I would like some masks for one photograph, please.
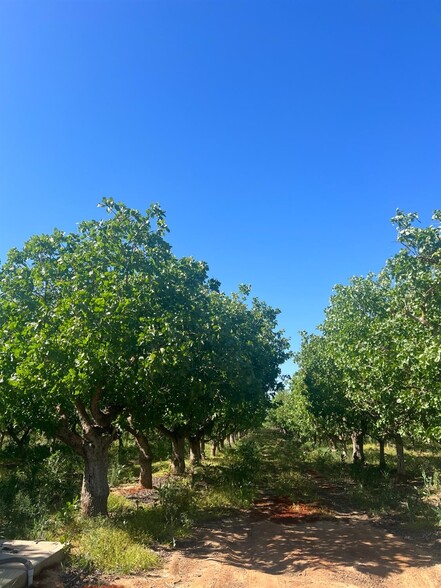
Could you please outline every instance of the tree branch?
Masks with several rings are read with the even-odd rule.
[[[82,428],[86,436],[90,432],[93,426],[92,422],[86,410],[82,401],[78,397],[75,401],[75,406],[80,422]]]
[[[69,428],[67,416],[62,415],[59,420],[59,425],[55,432],[55,436],[61,441],[73,449],[75,453],[81,457],[84,457],[83,439],[79,434]]]

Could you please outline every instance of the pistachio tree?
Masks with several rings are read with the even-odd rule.
[[[268,422],[284,433],[301,442],[305,441],[312,438],[316,432],[317,428],[317,423],[311,411],[307,397],[307,389],[301,372],[299,371],[292,377],[288,388],[278,391],[274,396],[268,416]]]
[[[401,343],[398,358],[406,372],[406,384],[403,388],[399,397],[401,403],[410,405],[418,419],[413,429],[413,434],[425,440],[432,439],[441,440],[441,239],[441,211],[434,211],[433,216],[434,224],[426,227],[420,226],[417,213],[406,214],[398,210],[393,222],[397,229],[401,250],[387,262],[384,272],[389,278],[393,286],[394,295],[391,301],[391,312],[401,326]]]
[[[243,287],[238,294],[229,296],[219,291],[219,283],[208,282],[201,288],[188,296],[181,316],[187,320],[183,325],[175,320],[169,323],[170,335],[168,339],[170,343],[164,353],[156,354],[153,360],[155,365],[149,376],[150,386],[161,391],[161,399],[164,405],[159,429],[171,439],[173,447],[173,472],[182,474],[185,468],[184,455],[184,439],[189,441],[192,464],[201,460],[201,442],[204,437],[217,436],[222,429],[226,434],[246,428],[263,420],[268,403],[270,390],[277,386],[281,365],[288,356],[288,343],[282,332],[276,330],[278,312],[259,300],[253,299],[251,306],[247,305],[248,289]]]
[[[136,400],[134,394],[138,391],[139,361],[157,347],[157,337],[150,319],[161,315],[168,287],[167,270],[171,257],[170,248],[164,238],[166,227],[163,213],[158,206],[153,206],[144,214],[107,199],[103,203],[111,217],[104,220],[83,222],[75,233],[66,233],[56,230],[52,234],[33,236],[21,250],[12,249],[0,273],[0,366],[1,372],[0,401],[17,419],[50,433],[71,447],[85,461],[81,500],[82,512],[87,515],[106,514],[109,489],[107,477],[109,447],[118,434],[116,420],[127,407]]]
[[[346,454],[346,439],[350,436],[359,436],[365,429],[365,417],[354,405],[347,396],[346,384],[342,369],[338,365],[334,356],[333,342],[322,334],[310,334],[302,333],[302,340],[300,352],[295,356],[300,369],[298,376],[302,380],[309,408],[314,418],[317,433],[328,438],[334,447],[340,446],[342,454]],[[354,458],[363,460],[362,452],[354,447]]]
[[[337,285],[326,313],[326,318],[322,326],[324,335],[331,346],[333,358],[340,371],[346,397],[355,411],[362,415],[369,428],[369,432],[383,443],[384,439],[391,438],[395,441],[397,449],[397,466],[400,471],[404,469],[403,450],[403,437],[414,425],[417,419],[416,405],[410,397],[406,403],[401,400],[408,384],[406,364],[408,357],[402,354],[403,345],[409,335],[406,331],[406,326],[391,311],[391,305],[395,294],[391,282],[383,275],[378,276],[370,275],[365,278],[361,277],[352,278],[347,286]]]

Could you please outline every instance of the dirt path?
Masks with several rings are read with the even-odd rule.
[[[417,548],[403,539],[373,525],[362,516],[336,514],[320,520],[305,520],[295,523],[277,523],[252,513],[243,513],[239,517],[204,525],[190,542],[182,545],[171,555],[163,568],[142,577],[116,578],[104,585],[109,588],[289,588],[293,587],[334,588],[437,588],[441,586],[441,565],[434,552]]]
[[[238,516],[208,523],[198,528],[193,539],[180,543],[166,558],[163,568],[142,576],[104,579],[97,583],[89,584],[87,588],[211,588],[357,588],[441,588],[441,548],[425,548],[375,525],[364,514],[352,511],[341,488],[312,472],[321,502],[294,506],[287,497],[261,496],[252,511],[239,513]],[[61,577],[50,572],[36,581],[36,588],[62,588],[79,584],[62,583]]]

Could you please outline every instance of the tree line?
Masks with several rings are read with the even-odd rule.
[[[102,201],[108,215],[105,219],[81,222],[76,232],[66,233],[58,230],[30,238],[21,249],[12,248],[0,270],[0,430],[23,434],[31,428],[67,444],[85,463],[80,506],[86,516],[107,515],[109,448],[124,431],[131,433],[139,446],[142,483],[152,485],[152,456],[148,432],[156,429],[171,440],[172,472],[184,473],[184,442],[189,443],[192,463],[201,460],[201,446],[207,438],[219,444],[227,435],[259,425],[265,417],[271,392],[279,386],[280,366],[289,356],[289,343],[277,326],[278,311],[256,298],[250,299],[250,287],[242,286],[230,296],[221,291],[219,282],[209,277],[207,264],[189,257],[176,258],[165,236],[168,231],[163,210],[156,204],[143,213],[107,198]]]
[[[398,472],[405,472],[404,442],[441,442],[441,210],[433,213],[434,225],[420,227],[417,213],[406,214],[399,210],[392,221],[398,231],[399,252],[388,260],[381,272],[363,277],[353,277],[348,284],[335,286],[324,320],[315,334],[302,333],[301,350],[295,355],[299,369],[292,381],[290,391],[278,395],[272,411],[273,422],[305,439],[320,432],[336,444],[352,439],[354,461],[364,462],[363,442],[367,435],[379,442],[381,467],[385,465],[385,442],[392,441],[396,447]]]

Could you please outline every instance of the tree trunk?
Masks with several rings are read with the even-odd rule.
[[[139,449],[138,460],[139,458],[140,472],[139,481],[140,485],[147,489],[153,489],[153,473],[152,469],[153,457],[150,444],[146,435],[138,431],[134,436]]]
[[[134,421],[133,416],[128,416],[126,429],[134,438],[139,449],[138,458],[140,469],[139,481],[140,485],[147,489],[153,489],[153,473],[152,471],[153,455],[148,438],[143,432],[138,429],[138,425]]]
[[[203,436],[202,439],[200,441],[200,447],[201,455],[202,459],[206,459],[205,440]]]
[[[405,473],[405,469],[404,450],[403,441],[401,435],[396,435],[395,437],[395,441],[397,461],[397,471],[400,475]]]
[[[84,459],[84,471],[82,488],[81,493],[81,511],[84,516],[96,516],[100,515],[107,516],[107,503],[109,492],[109,488],[107,479],[109,456],[109,449],[114,437],[110,435],[94,435],[92,440],[83,445]]]
[[[185,457],[184,453],[185,445],[185,438],[176,434],[171,435],[172,448],[171,469],[172,475],[181,475],[185,473]]]
[[[351,436],[353,448],[353,463],[365,463],[364,446],[364,437],[363,433],[357,432],[353,432]]]
[[[103,388],[97,386],[90,401],[90,414],[80,398],[75,399],[75,408],[81,427],[82,435],[72,426],[67,415],[60,410],[58,418],[58,426],[55,432],[55,437],[70,447],[84,460],[84,466],[83,481],[81,493],[81,511],[84,516],[108,516],[107,503],[109,492],[109,488],[107,479],[109,459],[109,450],[118,433],[112,422],[121,411],[120,406],[109,407],[103,412],[99,406]]]
[[[162,425],[157,428],[162,434],[169,438],[170,438],[172,446],[171,465],[171,471],[172,475],[181,475],[185,473],[185,437],[177,432],[169,429]]]
[[[218,442],[216,441],[212,441],[212,443],[211,456],[214,457],[216,456],[218,448]]]
[[[140,449],[138,457],[140,467],[139,484],[143,487],[147,489],[153,489],[153,472],[152,468],[153,458],[151,455],[145,453],[144,449]]]
[[[386,439],[383,438],[379,439],[379,465],[380,469],[385,469],[386,467],[385,452],[385,440]]]
[[[219,447],[222,451],[224,449],[225,445],[225,439],[223,438],[219,440]]]
[[[190,462],[191,466],[195,466],[200,465],[202,459],[201,450],[201,441],[199,436],[192,436],[188,438],[190,447]]]
[[[347,459],[347,448],[345,442],[342,442],[341,451],[341,461],[342,463],[346,463]]]

